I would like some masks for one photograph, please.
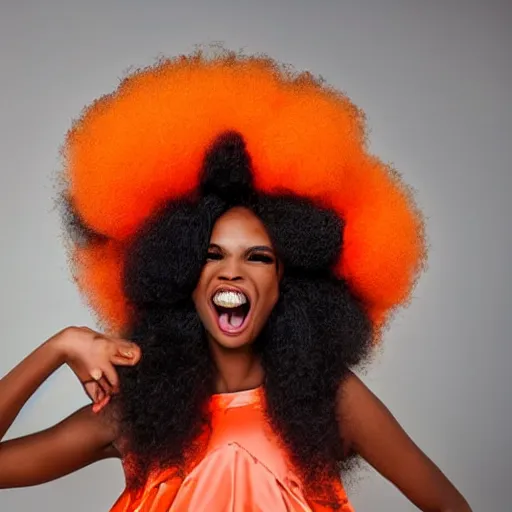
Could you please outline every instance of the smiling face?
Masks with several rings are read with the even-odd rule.
[[[279,297],[279,275],[276,255],[263,223],[247,208],[236,207],[225,213],[216,223],[212,232],[206,261],[196,288],[193,293],[194,304],[210,340],[219,344],[226,348],[238,348],[253,342],[262,330]]]

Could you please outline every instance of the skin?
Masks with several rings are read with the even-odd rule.
[[[280,274],[278,270],[277,257],[269,237],[262,222],[249,210],[242,208],[234,208],[222,216],[213,228],[206,262],[193,296],[195,307],[206,330],[210,346],[218,371],[217,392],[229,392],[257,387],[263,381],[263,370],[258,360],[252,355],[251,345],[263,328],[278,299]],[[240,291],[248,297],[251,307],[244,331],[236,335],[225,334],[217,325],[217,316],[211,300],[218,289]]]
[[[48,482],[102,459],[122,456],[121,441],[108,403],[111,396],[118,391],[118,380],[115,366],[137,364],[141,356],[140,349],[133,343],[105,336],[86,328],[70,327],[50,338],[25,359],[0,381],[0,440],[4,436],[26,402],[48,376],[63,364],[67,364],[81,381],[94,404],[81,409],[60,423],[44,431],[0,443],[0,488],[22,487]],[[216,224],[212,233],[208,258],[193,297],[199,315],[204,325],[217,368],[217,392],[230,392],[255,388],[263,382],[263,370],[259,361],[251,352],[251,345],[263,327],[278,298],[281,269],[263,224],[248,210],[236,208],[225,214]],[[440,470],[415,444],[384,405],[353,373],[340,386],[337,406],[340,430],[349,449],[357,453],[393,484],[423,512],[472,512],[467,502]],[[211,304],[212,293],[220,286],[243,290],[250,298],[252,315],[241,333],[233,336],[222,333],[217,324]],[[30,464],[19,463],[30,459]]]

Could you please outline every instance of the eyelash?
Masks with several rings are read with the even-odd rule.
[[[260,254],[256,253],[249,256],[249,261],[256,261],[268,264],[270,264],[274,263],[274,259],[272,257],[265,254]]]
[[[248,259],[249,261],[265,263],[266,264],[273,264],[274,260],[271,256],[264,254],[256,253],[250,255]],[[206,261],[220,261],[223,257],[221,253],[215,252],[209,252],[208,251]]]
[[[208,251],[206,260],[218,260],[222,259],[222,255],[220,253],[214,252],[209,252]]]

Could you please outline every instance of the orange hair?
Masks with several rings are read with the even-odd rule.
[[[198,185],[200,168],[207,148],[218,135],[228,130],[235,130],[243,135],[252,160],[256,188],[264,193],[285,187],[299,195],[317,198],[335,209],[345,222],[344,246],[335,272],[347,280],[353,291],[363,301],[378,333],[393,309],[406,302],[425,261],[426,252],[423,220],[408,188],[393,170],[367,151],[364,114],[345,96],[322,83],[307,73],[295,74],[269,58],[240,56],[229,53],[208,57],[200,53],[162,61],[150,67],[134,72],[122,81],[116,91],[97,100],[86,109],[68,133],[64,147],[66,194],[87,227],[109,239],[106,244],[75,245],[72,249],[75,277],[80,288],[106,328],[114,332],[120,332],[129,318],[129,308],[122,290],[123,262],[129,239],[157,207],[190,191]]]

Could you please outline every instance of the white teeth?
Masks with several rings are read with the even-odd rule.
[[[218,306],[226,308],[235,308],[247,303],[247,299],[245,295],[241,292],[229,291],[219,291],[214,295],[213,299],[213,303]]]

